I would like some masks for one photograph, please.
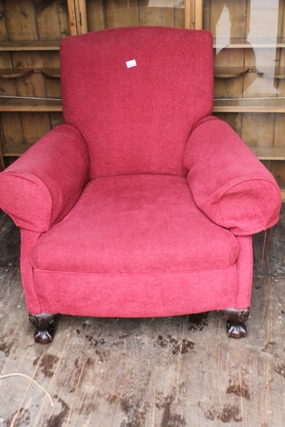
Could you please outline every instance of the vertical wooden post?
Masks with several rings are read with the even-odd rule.
[[[185,28],[190,29],[202,29],[203,27],[203,0],[185,0]]]
[[[68,9],[69,15],[70,29],[71,35],[75,35],[87,33],[88,32],[87,23],[87,21],[86,0],[68,0]]]
[[[194,0],[184,0],[184,4],[185,22],[185,28],[187,29],[191,29],[191,11],[192,1]]]
[[[195,0],[195,29],[202,29],[203,27],[203,0]]]
[[[70,28],[70,32],[71,36],[76,35],[77,35],[77,27],[76,22],[75,9],[74,0],[67,0],[68,4],[69,23]]]
[[[0,172],[4,170],[5,169],[4,158],[2,152],[2,146],[0,146]]]
[[[81,34],[87,33],[88,32],[87,17],[86,0],[78,0],[78,4],[80,17],[81,30]]]

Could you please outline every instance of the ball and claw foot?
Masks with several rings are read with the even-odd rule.
[[[249,309],[240,310],[236,310],[236,309],[231,308],[229,309],[223,310],[223,314],[227,319],[227,331],[228,337],[234,338],[237,339],[247,336],[247,332],[246,327],[244,322],[248,319],[249,315]]]
[[[56,315],[47,313],[35,314],[31,314],[30,312],[29,317],[29,321],[35,326],[36,330],[34,334],[34,338],[36,343],[45,344],[51,343],[53,341],[54,331],[54,320],[55,316]]]

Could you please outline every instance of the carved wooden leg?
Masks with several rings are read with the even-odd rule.
[[[237,310],[233,308],[231,308],[223,310],[223,314],[227,319],[227,331],[228,337],[231,337],[237,339],[247,336],[247,332],[246,327],[244,322],[248,319],[249,314],[249,310],[248,308],[243,310]]]
[[[29,320],[36,328],[36,330],[34,334],[34,338],[36,343],[45,344],[47,344],[53,341],[54,329],[54,322],[55,314],[44,313],[38,314],[33,314],[29,313]]]

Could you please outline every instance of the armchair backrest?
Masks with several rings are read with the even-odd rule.
[[[88,147],[90,158],[90,178],[127,174],[154,173],[176,175],[185,175],[182,164],[185,145],[193,127],[200,119],[212,113],[213,99],[213,56],[212,37],[210,31],[178,29],[163,27],[124,27],[97,31],[77,36],[67,37],[62,41],[60,50],[63,109],[65,122],[74,126],[82,133]]]

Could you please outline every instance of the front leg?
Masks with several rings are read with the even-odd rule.
[[[38,314],[33,314],[29,313],[29,320],[36,328],[36,330],[34,334],[34,338],[36,343],[45,344],[47,344],[53,341],[54,331],[54,322],[55,314],[44,313]]]
[[[243,310],[237,310],[233,308],[229,308],[229,309],[222,310],[223,314],[227,319],[227,331],[228,337],[231,337],[237,339],[247,336],[247,332],[246,328],[245,323],[249,316],[249,310],[248,308]]]

